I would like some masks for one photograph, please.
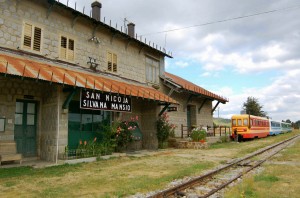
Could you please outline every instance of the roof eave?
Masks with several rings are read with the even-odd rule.
[[[89,16],[78,11],[70,7],[69,7],[62,3],[55,0],[48,0],[48,3],[52,6],[57,5],[71,12],[72,12],[73,15],[80,16],[89,20],[93,22],[94,24],[103,26],[111,31],[119,34],[129,40],[131,40],[141,45],[157,52],[160,54],[169,58],[173,58],[173,57],[165,52],[159,50],[141,41],[136,38],[134,38],[125,33],[118,30],[112,27],[111,26],[100,21],[98,21]]]

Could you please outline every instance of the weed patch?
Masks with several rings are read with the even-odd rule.
[[[51,177],[58,176],[62,176],[69,172],[75,171],[82,166],[81,164],[71,165],[66,164],[64,165],[49,167],[41,169],[35,169],[31,167],[22,167],[12,168],[0,169],[0,179],[11,178],[17,177],[32,176],[42,176]]]
[[[31,175],[33,172],[33,168],[29,167],[21,167],[17,168],[10,168],[0,169],[0,179],[2,179],[14,177],[19,177],[27,175]]]
[[[16,185],[18,183],[11,181],[4,183],[4,186],[7,187],[12,187]]]
[[[279,181],[279,178],[277,176],[271,175],[257,175],[254,177],[254,181],[260,181],[271,182],[275,182]]]

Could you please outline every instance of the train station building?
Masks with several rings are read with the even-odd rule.
[[[103,125],[110,125],[115,120],[127,120],[133,117],[139,117],[138,121],[143,139],[136,149],[157,149],[158,144],[156,136],[156,121],[160,115],[171,107],[178,107],[178,112],[170,112],[172,122],[178,126],[185,123],[189,125],[212,125],[213,99],[226,104],[227,100],[175,76],[165,72],[165,58],[173,58],[169,53],[153,44],[138,39],[135,33],[135,25],[130,23],[124,28],[115,27],[101,16],[102,5],[98,2],[93,2],[91,15],[84,13],[54,0],[2,0],[0,6],[0,143],[15,142],[18,152],[24,157],[35,157],[42,160],[55,161],[64,153],[67,146],[76,148],[80,140],[89,140],[94,138],[95,134],[100,132]],[[180,135],[180,131],[175,134]]]
[[[202,128],[213,127],[213,113],[216,109],[220,103],[225,104],[229,101],[227,98],[217,95],[203,88],[173,74],[164,71],[164,75],[161,76],[161,90],[166,94],[178,102],[179,105],[173,106],[176,107],[174,112],[172,108],[169,114],[170,122],[176,123],[175,136],[178,137],[184,137],[190,132],[192,128]],[[212,101],[216,101],[215,105]]]

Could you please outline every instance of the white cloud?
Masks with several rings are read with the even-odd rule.
[[[263,55],[264,57],[272,59],[280,57],[286,55],[287,53],[284,49],[283,50],[279,44],[274,44],[276,45],[273,45],[265,47],[264,46],[261,50],[262,57]]]
[[[295,122],[295,121],[300,120],[300,87],[298,86],[300,83],[300,69],[289,71],[287,72],[276,80],[269,86],[258,89],[245,89],[240,93],[235,93],[229,88],[223,87],[215,92],[221,93],[226,95],[230,95],[230,101],[225,105],[220,105],[220,115],[224,117],[229,117],[233,114],[239,114],[243,104],[249,96],[254,97],[258,99],[260,104],[263,105],[263,110],[267,112],[270,117],[275,120],[280,120],[278,121],[289,119]]]
[[[185,68],[189,66],[189,63],[187,62],[182,61],[178,61],[174,63],[176,64],[175,65],[181,68]]]
[[[200,75],[202,77],[208,77],[213,75],[209,72],[205,72]]]

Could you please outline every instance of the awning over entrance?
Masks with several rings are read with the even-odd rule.
[[[177,103],[176,101],[164,94],[151,87],[145,86],[141,84],[124,82],[112,79],[108,77],[94,74],[86,72],[76,71],[71,68],[63,68],[50,61],[40,61],[24,56],[17,56],[4,54],[0,54],[0,73],[2,73],[6,76],[11,75],[15,76],[19,76],[23,78],[30,78],[38,80],[47,81],[53,83],[58,83],[63,85],[67,85],[77,87],[115,93],[143,98],[162,102],[171,103]]]
[[[165,72],[165,76],[163,76],[161,77],[165,83],[168,83],[174,87],[174,89],[181,91],[187,91],[193,93],[197,95],[201,95],[205,97],[210,99],[215,100],[224,104],[229,100],[225,98],[215,94],[211,92],[184,79],[172,74]]]

